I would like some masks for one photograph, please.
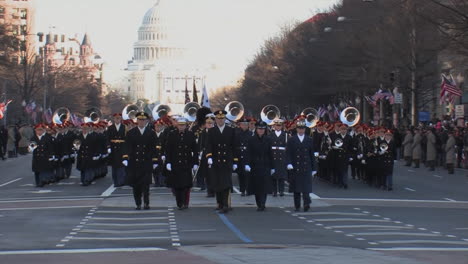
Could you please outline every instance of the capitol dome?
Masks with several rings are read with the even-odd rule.
[[[183,57],[186,49],[183,46],[184,41],[182,40],[183,34],[181,30],[178,27],[181,17],[175,18],[177,13],[172,2],[176,0],[157,0],[154,6],[145,13],[142,23],[138,31],[138,40],[134,45],[134,61],[138,63],[149,64],[153,64],[158,61],[163,60],[170,60],[179,59]]]

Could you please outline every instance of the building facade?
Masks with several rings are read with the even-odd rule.
[[[190,97],[192,95],[194,84],[199,95],[205,82],[205,75],[203,70],[198,66],[188,60],[188,53],[191,51],[184,46],[184,41],[180,37],[184,33],[178,26],[180,21],[176,22],[175,19],[180,20],[184,18],[171,16],[172,8],[170,0],[158,0],[153,7],[148,10],[144,16],[142,24],[138,30],[138,40],[134,45],[134,56],[129,62],[126,70],[127,74],[127,83],[123,87],[123,92],[127,93],[133,101],[140,99],[147,99],[151,103],[158,103],[169,104],[174,112],[181,112],[185,102],[185,87],[189,91]]]

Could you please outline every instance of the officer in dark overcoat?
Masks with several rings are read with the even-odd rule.
[[[97,138],[94,132],[91,131],[93,124],[91,123],[83,123],[81,126],[82,133],[76,138],[79,142],[79,148],[77,151],[77,159],[76,168],[80,171],[81,177],[81,186],[88,186],[94,179],[94,173],[100,153],[99,152]]]
[[[205,116],[205,122],[202,130],[199,135],[198,140],[199,157],[200,159],[199,163],[200,169],[199,167],[198,173],[205,181],[207,188],[207,197],[215,197],[215,193],[212,187],[212,181],[213,175],[212,171],[207,163],[207,156],[206,158],[207,151],[208,135],[208,131],[215,126],[215,118],[214,114],[210,113]]]
[[[301,207],[301,195],[304,205],[304,211],[309,211],[311,201],[310,194],[312,191],[312,178],[316,173],[316,169],[313,147],[313,141],[309,136],[305,134],[306,129],[306,125],[304,121],[297,121],[296,126],[296,134],[289,139],[286,150],[287,168],[290,172],[289,182],[290,186],[290,192],[294,192],[294,204],[296,211],[299,211]]]
[[[286,160],[286,148],[289,136],[283,129],[284,120],[280,119],[275,119],[273,122],[273,127],[274,131],[268,135],[271,139],[273,160],[273,168],[276,172],[272,175],[273,189],[273,196],[277,196],[278,192],[280,196],[284,196],[284,190],[285,180],[287,179]]]
[[[229,209],[230,192],[232,187],[232,171],[237,169],[238,158],[236,157],[235,138],[235,130],[225,124],[227,111],[221,110],[214,112],[216,119],[216,126],[208,131],[207,154],[206,156],[208,165],[211,166],[213,176],[211,184],[211,188],[215,191],[218,205],[217,209],[222,213],[227,213]]]
[[[49,181],[52,176],[53,170],[53,163],[55,159],[54,147],[52,139],[50,135],[46,133],[46,124],[38,124],[34,127],[35,133],[31,140],[31,143],[29,147],[29,151],[33,153],[32,162],[32,170],[35,175],[35,179],[36,187],[42,187]]]
[[[246,161],[245,170],[250,173],[249,177],[248,190],[248,195],[255,195],[255,198],[257,206],[257,211],[264,211],[267,198],[267,194],[271,192],[272,186],[271,175],[275,173],[273,158],[272,142],[271,138],[267,136],[266,132],[267,128],[267,124],[263,121],[259,121],[256,126],[256,131],[254,136],[250,137],[248,144],[246,155]]]
[[[394,154],[395,144],[393,138],[393,134],[391,130],[386,130],[384,140],[380,142],[379,148],[380,154],[382,158],[383,168],[383,183],[381,187],[389,191],[393,191],[393,176],[394,158]]]
[[[252,134],[249,130],[249,120],[244,117],[238,121],[239,128],[236,129],[236,138],[237,142],[236,143],[237,155],[239,158],[239,168],[237,169],[237,173],[239,181],[239,185],[241,196],[245,196],[247,190],[248,182],[248,172],[245,171],[245,166],[247,163],[246,157],[247,147],[249,140],[252,136]]]
[[[123,160],[122,164],[127,167],[127,182],[133,189],[133,193],[136,206],[136,210],[141,210],[142,198],[143,196],[144,207],[145,211],[150,209],[149,202],[149,187],[152,181],[152,172],[158,165],[157,151],[155,145],[155,133],[147,126],[149,119],[149,115],[143,111],[136,114],[137,122],[137,126],[129,131],[126,136]]]
[[[125,143],[126,129],[122,122],[122,117],[121,113],[115,113],[113,116],[113,123],[108,129],[107,135],[108,142],[107,151],[109,154],[109,164],[112,169],[112,176],[113,182],[115,187],[120,187],[124,185],[125,181],[125,168],[122,163],[123,159],[122,158],[124,150]]]
[[[187,129],[187,119],[183,118],[178,118],[177,130],[172,132],[168,136],[166,154],[166,168],[169,172],[167,182],[168,187],[172,188],[176,197],[176,201],[178,209],[181,210],[188,208],[190,188],[193,186],[193,175],[192,170],[195,171],[198,169],[198,152],[195,134]]]
[[[158,165],[153,171],[153,178],[155,187],[166,187],[166,181],[164,173],[163,174],[165,155],[165,144],[167,141],[168,131],[165,127],[164,121],[162,119],[158,119],[153,123],[156,142],[155,145],[158,161]]]

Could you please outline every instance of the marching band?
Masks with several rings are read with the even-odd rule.
[[[244,116],[244,108],[240,102],[232,102],[224,109],[212,113],[210,109],[201,107],[194,103],[186,106],[182,116],[171,115],[170,106],[158,105],[152,111],[153,123],[149,114],[142,111],[135,105],[129,105],[120,113],[112,114],[112,122],[102,120],[100,111],[95,109],[88,111],[85,121],[77,128],[69,121],[70,111],[62,108],[55,112],[52,125],[39,124],[34,127],[35,134],[28,150],[33,153],[32,167],[37,188],[70,177],[73,163],[81,174],[81,186],[87,186],[97,179],[107,176],[109,165],[112,170],[112,179],[115,187],[132,186],[136,210],[150,209],[150,185],[170,188],[175,197],[177,207],[181,210],[189,208],[190,192],[194,183],[203,190],[207,190],[207,197],[216,197],[216,210],[221,213],[227,213],[232,209],[231,196],[233,189],[233,172],[238,175],[241,196],[255,195],[258,211],[265,211],[267,195],[284,197],[286,190],[294,194],[294,207],[308,212],[310,208],[313,177],[317,177],[341,188],[348,189],[348,171],[351,177],[375,187],[391,191],[393,187],[394,145],[392,131],[381,127],[371,127],[359,123],[360,115],[357,109],[350,107],[343,110],[338,122],[322,122],[313,108],[306,109],[292,121],[283,120],[277,107],[269,105],[261,111],[261,121]],[[419,162],[418,150],[411,146],[417,140],[418,134],[413,138],[409,132],[403,143],[405,159],[409,165],[413,161],[417,166]],[[449,140],[446,148],[452,147]]]

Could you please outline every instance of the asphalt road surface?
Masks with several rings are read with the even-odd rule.
[[[408,263],[468,263],[468,171],[457,169],[455,175],[449,175],[442,168],[430,173],[425,167],[417,169],[405,167],[396,162],[394,176],[394,190],[390,192],[372,188],[359,181],[350,179],[348,190],[338,188],[318,179],[314,179],[314,192],[312,196],[312,209],[308,212],[294,212],[292,196],[276,197],[268,196],[266,212],[257,212],[254,197],[240,197],[236,187],[232,197],[233,210],[225,215],[216,214],[214,198],[206,198],[205,193],[196,189],[192,190],[190,209],[182,211],[176,210],[175,199],[167,188],[151,188],[151,210],[135,211],[130,187],[114,188],[110,175],[86,187],[79,186],[79,172],[73,171],[71,178],[42,188],[35,188],[29,155],[0,162],[0,263],[152,263],[162,261],[172,261],[176,263]]]

